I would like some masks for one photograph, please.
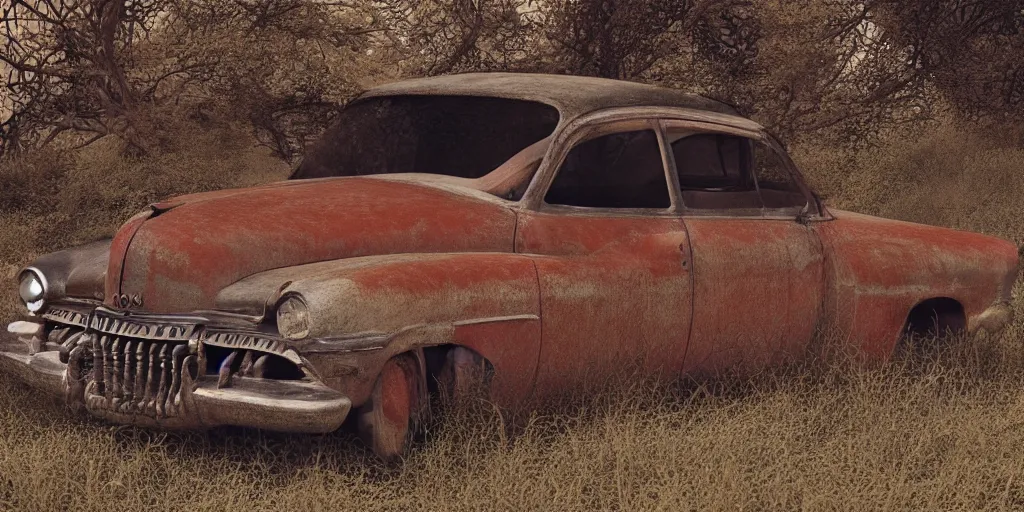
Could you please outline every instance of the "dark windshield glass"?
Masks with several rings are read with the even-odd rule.
[[[342,111],[339,118],[309,150],[291,179],[394,173],[427,173],[479,179],[526,147],[550,135],[558,124],[559,116],[556,108],[536,102],[487,97],[459,96],[393,96],[357,101]]]

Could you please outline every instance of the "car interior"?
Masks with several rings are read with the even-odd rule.
[[[677,169],[684,206],[687,210],[704,211],[753,211],[801,208],[807,204],[806,198],[789,173],[785,162],[766,145],[744,137],[726,134],[675,130],[666,134],[666,141],[670,144]],[[545,198],[545,203],[580,207],[662,209],[670,206],[669,192],[656,135],[653,129],[606,134],[580,143],[571,150],[561,165]]]
[[[671,204],[667,182],[656,133],[649,129],[608,134],[581,142],[571,149],[562,163],[545,197],[545,203],[582,207],[621,208],[668,208]]]

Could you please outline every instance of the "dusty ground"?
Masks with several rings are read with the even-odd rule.
[[[581,399],[558,413],[542,412],[515,426],[487,407],[461,412],[432,428],[431,438],[398,467],[383,467],[346,435],[282,436],[229,430],[203,434],[170,434],[110,426],[64,413],[58,405],[0,375],[0,510],[137,510],[506,509],[827,510],[1021,510],[1024,506],[1024,323],[1019,319],[1004,336],[972,340],[928,357],[900,357],[881,368],[862,368],[835,361],[776,371],[747,380],[724,381],[712,386],[642,384],[597,398]],[[991,148],[965,135],[945,128],[853,156],[799,147],[798,160],[832,204],[887,216],[977,230],[1024,242],[1024,150]],[[65,168],[63,194],[105,194],[101,205],[49,198],[49,215],[30,204],[0,212],[0,272],[10,274],[32,254],[78,240],[76,233],[90,226],[101,233],[150,196],[168,192],[161,188],[114,190],[120,182],[97,170],[104,158],[93,155]],[[136,177],[136,185],[171,183],[174,190],[224,185],[172,170],[165,175]],[[10,282],[1,316],[10,317],[17,308]],[[227,167],[228,181],[255,180],[252,175]],[[1018,283],[1017,314],[1024,320],[1024,283]],[[50,168],[36,162],[36,180],[52,179]],[[139,169],[125,165],[119,172],[137,176]],[[274,176],[275,170],[261,170],[257,176]],[[57,220],[71,227],[48,228]],[[0,171],[0,180],[18,178]]]

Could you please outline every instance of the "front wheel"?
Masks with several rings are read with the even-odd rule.
[[[387,361],[378,377],[368,400],[358,411],[358,428],[360,435],[375,454],[385,460],[392,461],[405,454],[413,440],[424,401],[423,380],[419,363],[416,358],[408,354],[402,354]]]

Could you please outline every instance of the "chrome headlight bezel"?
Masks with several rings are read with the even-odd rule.
[[[310,332],[310,327],[309,310],[303,298],[296,294],[291,294],[282,298],[279,302],[276,309],[276,320],[278,332],[284,337],[291,340],[296,340],[303,339],[309,336]]]
[[[49,285],[43,273],[34,268],[27,268],[19,275],[19,296],[30,312],[34,313],[40,311],[43,307],[45,303],[45,298]]]

